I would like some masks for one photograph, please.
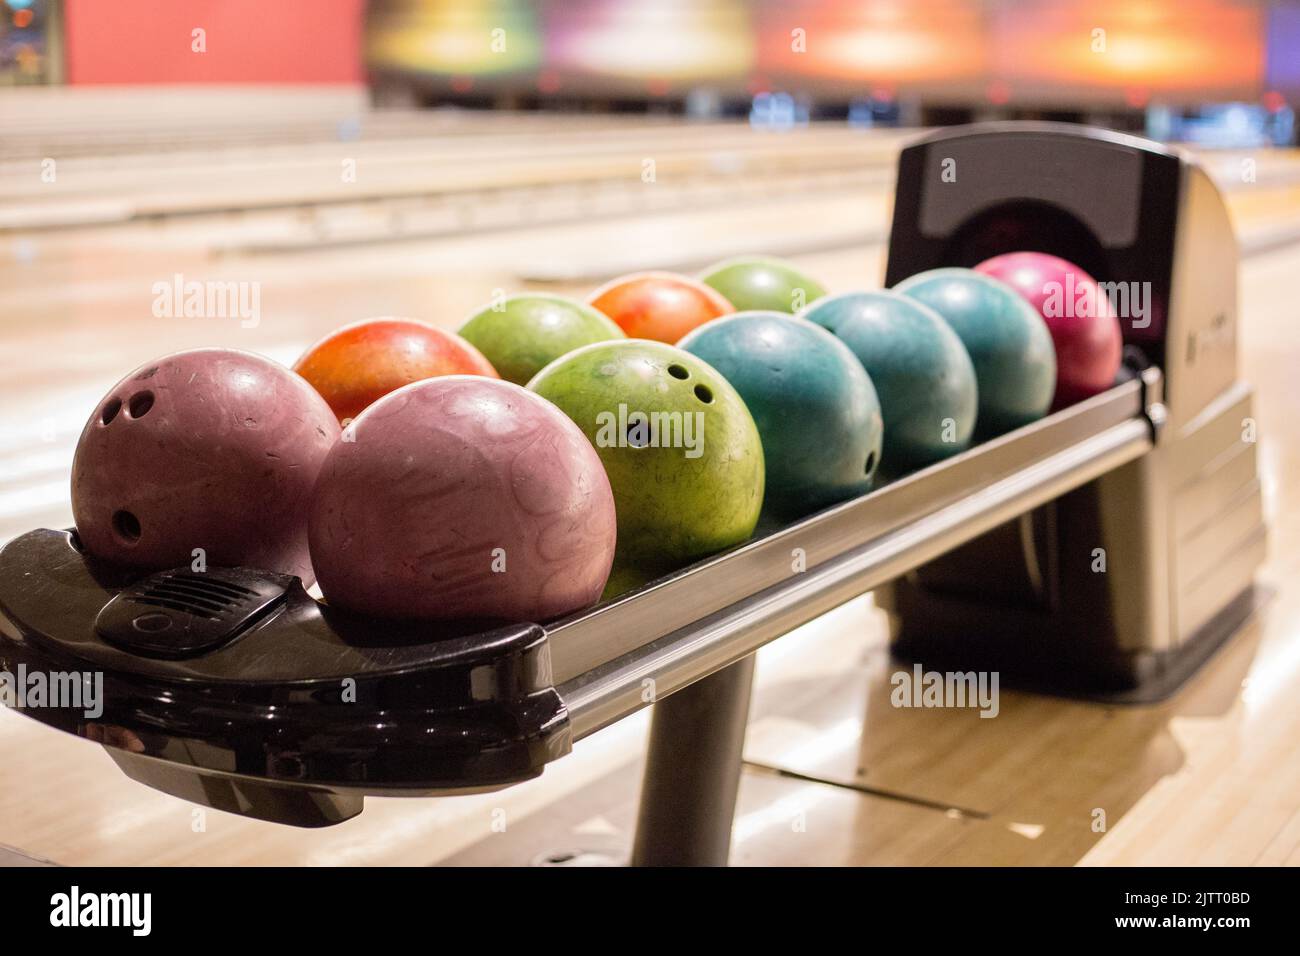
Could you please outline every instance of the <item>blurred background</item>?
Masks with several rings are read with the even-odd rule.
[[[881,285],[897,149],[926,127],[1003,118],[1088,122],[1187,146],[1227,195],[1241,245],[1242,372],[1258,386],[1262,460],[1276,535],[1272,574],[1295,578],[1300,516],[1275,478],[1300,450],[1274,444],[1266,423],[1294,420],[1297,341],[1294,282],[1300,271],[1300,165],[1294,109],[1300,104],[1300,2],[1292,0],[315,0],[0,0],[0,543],[37,526],[69,526],[68,471],[80,428],[102,395],[129,370],[161,353],[201,346],[239,346],[289,363],[331,328],[372,315],[408,315],[452,329],[498,293],[537,289],[581,296],[616,274],[653,267],[693,271],[733,254],[784,255],[836,292]],[[12,769],[0,794],[0,841],[58,860],[85,862],[426,862],[460,853],[484,837],[484,806],[505,804],[522,817],[598,780],[630,809],[643,720],[621,721],[533,784],[486,798],[375,802],[358,821],[312,835],[213,813],[206,833],[192,831],[187,804],[143,789],[115,772],[100,749],[0,711],[0,765]],[[1166,727],[1193,700],[1055,742],[1074,789],[1020,786],[1016,731],[1093,719],[1082,710],[1005,695],[1004,720],[950,727],[982,755],[970,781],[940,780],[926,799],[979,809],[984,819],[858,797],[816,798],[848,822],[825,830],[815,860],[848,862],[869,845],[874,863],[969,859],[981,862],[1141,862],[1141,842],[1103,851],[1088,826],[1042,824],[1029,843],[1023,821],[1087,820],[1100,791],[1116,816],[1180,763]],[[800,645],[784,640],[763,654],[756,707],[790,707],[791,693],[821,699],[817,667],[832,669],[860,697],[862,669],[884,667],[883,629],[866,599],[835,612]],[[809,847],[783,844],[789,783],[746,777],[736,837],[740,862],[809,862]],[[750,750],[773,763],[846,762],[850,776],[866,708],[853,703],[836,733],[811,750],[789,724],[751,723]],[[182,309],[159,295],[197,283],[236,283],[249,310]],[[1165,844],[1159,862],[1202,862],[1251,847],[1235,836],[1232,844]],[[1289,725],[1257,706],[1254,725],[1226,725],[1228,737],[1259,726],[1295,747]],[[611,839],[628,822],[615,815],[584,830],[583,842]],[[876,784],[916,794],[916,780],[885,768]],[[910,753],[879,728],[872,740],[887,753]],[[1275,677],[1300,669],[1294,654],[1269,664]],[[1231,673],[1220,683],[1229,698],[1240,689]],[[915,766],[942,766],[920,752]]]
[[[366,101],[393,108],[458,106],[470,109],[677,115],[698,118],[740,117],[768,127],[837,119],[855,126],[918,126],[997,117],[1085,120],[1169,138],[1220,145],[1287,144],[1295,136],[1292,104],[1300,94],[1300,7],[1292,0],[714,0],[319,0],[311,4],[269,4],[252,0],[199,0],[162,4],[141,0],[0,0],[0,86],[316,85],[370,90]],[[195,28],[211,43],[188,43]]]

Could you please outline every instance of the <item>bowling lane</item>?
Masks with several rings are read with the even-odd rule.
[[[743,177],[748,180],[785,173],[891,167],[899,143],[913,132],[858,130],[831,123],[764,136],[741,124],[592,122],[576,126],[562,119],[539,136],[534,121],[513,126],[498,117],[484,133],[482,120],[467,118],[463,128],[432,123],[426,136],[384,137],[256,144],[168,153],[161,160],[154,151],[106,159],[49,152],[49,169],[28,156],[0,163],[0,227],[60,227],[235,210],[344,205],[573,184],[588,188],[603,183],[653,184],[662,180]]]

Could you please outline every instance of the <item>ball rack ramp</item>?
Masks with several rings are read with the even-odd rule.
[[[1222,198],[1188,156],[1133,137],[1062,124],[1000,123],[940,131],[901,153],[887,281],[940,265],[968,266],[998,252],[1032,248],[1078,262],[1100,281],[1145,280],[1154,294],[1152,320],[1123,325],[1127,359],[1112,389],[576,615],[555,622],[423,624],[360,619],[314,601],[296,579],[249,569],[180,569],[134,578],[98,564],[81,551],[74,531],[34,530],[0,549],[0,671],[44,675],[70,693],[102,680],[101,708],[25,698],[6,702],[34,720],[103,744],[128,777],[201,805],[295,826],[328,826],[360,813],[366,796],[426,796],[494,790],[535,777],[584,737],[651,704],[655,706],[632,863],[726,864],[756,649],[855,596],[875,589],[909,655],[959,649],[965,670],[1003,666],[1007,637],[1031,628],[1055,673],[1073,672],[1079,660],[1098,660],[1103,681],[1140,688],[1164,674],[1184,675],[1241,620],[1264,544],[1254,446],[1240,437],[1251,412],[1251,391],[1236,373],[1236,246]],[[1039,548],[1076,557],[1100,546],[1120,573],[1099,576],[1061,560],[1050,600],[1015,607],[992,585],[1035,564],[1023,525],[1046,513],[1052,533]],[[972,548],[964,593],[945,592],[943,562]],[[1223,560],[1206,562],[1206,540],[1222,544]],[[1008,523],[1022,535],[1008,548]]]
[[[135,578],[98,565],[81,551],[74,531],[35,530],[0,549],[0,669],[12,674],[103,674],[103,713],[91,720],[78,708],[10,704],[41,723],[103,743],[125,773],[142,783],[206,806],[299,826],[328,826],[361,812],[364,795],[427,795],[491,790],[534,777],[579,739],[734,664],[785,632],[1066,491],[1146,453],[1156,440],[1150,412],[1158,396],[1159,374],[1152,369],[1102,395],[582,613],[551,624],[424,625],[363,620],[325,608],[306,593],[297,579],[246,569],[181,570]],[[245,603],[230,602],[244,591],[257,593]]]

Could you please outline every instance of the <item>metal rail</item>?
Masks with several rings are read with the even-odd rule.
[[[667,582],[658,597],[644,593],[631,597],[621,615],[618,604],[556,628],[552,637],[559,692],[568,705],[576,740],[741,659],[777,637],[852,598],[873,589],[1011,519],[1145,454],[1154,446],[1151,423],[1132,402],[1141,396],[1141,383],[1132,383],[1101,396],[1058,421],[1047,420],[1002,444],[991,443],[927,472],[911,494],[902,481],[849,505],[818,516]],[[829,540],[844,545],[815,565],[810,549],[808,571],[791,572],[790,548]],[[1077,434],[1128,406],[1129,415],[1081,437]],[[599,626],[604,640],[603,649],[587,645],[588,626]],[[869,521],[867,512],[884,508],[894,520]],[[692,590],[678,589],[696,573],[703,575]],[[778,580],[772,581],[774,557],[780,560]]]
[[[675,632],[697,627],[718,613],[774,587],[789,589],[806,587],[853,554],[922,536],[940,520],[954,520],[955,528],[926,555],[933,556],[975,535],[961,536],[961,522],[975,522],[986,509],[1013,517],[1017,507],[1024,511],[1123,462],[1111,460],[1104,444],[1112,439],[1123,444],[1141,433],[1148,437],[1148,445],[1127,451],[1133,458],[1151,446],[1147,412],[1151,383],[1133,380],[1044,419],[740,547],[701,562],[651,586],[551,625],[548,634],[556,684],[576,683],[586,674]],[[1034,494],[1036,484],[1049,482],[1043,470],[1060,473],[1043,494]],[[794,555],[803,555],[804,574],[792,573]],[[1102,468],[1090,467],[1097,458],[1104,459]],[[1081,477],[1071,483],[1071,468]],[[861,588],[866,591],[887,578]]]

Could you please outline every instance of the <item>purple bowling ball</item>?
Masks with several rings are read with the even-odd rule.
[[[299,375],[266,358],[238,350],[202,349],[174,354],[146,364],[123,379],[101,401],[82,432],[73,461],[71,489],[73,515],[80,540],[89,555],[119,565],[150,571],[194,565],[198,548],[206,566],[251,566],[313,580],[307,541],[307,516],[316,476],[339,435],[337,420],[324,400]]]
[[[598,600],[612,566],[616,527],[613,493],[597,454],[581,430],[550,402],[512,383],[475,376],[453,375],[412,383],[380,399],[350,424],[322,467],[310,512],[311,557],[325,598],[330,605],[381,617],[434,620],[476,618],[541,622],[587,606]]]

